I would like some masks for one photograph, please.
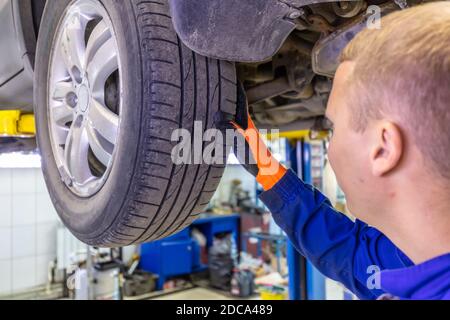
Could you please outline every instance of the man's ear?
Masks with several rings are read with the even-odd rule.
[[[372,165],[372,173],[376,176],[382,176],[387,174],[397,167],[399,165],[403,152],[404,143],[402,133],[399,127],[394,123],[387,121],[382,121],[375,126],[376,133],[375,134],[373,148],[370,154]]]

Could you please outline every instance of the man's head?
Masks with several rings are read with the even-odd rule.
[[[450,46],[450,2],[436,2],[391,14],[382,19],[381,29],[365,30],[357,35],[344,51],[341,58],[341,64],[337,72],[326,116],[334,123],[334,136],[330,144],[329,157],[341,185],[347,196],[350,210],[364,221],[376,225],[378,221],[377,212],[386,208],[410,183],[434,182],[441,187],[450,189]]]

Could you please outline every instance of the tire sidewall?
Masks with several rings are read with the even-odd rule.
[[[135,27],[135,18],[133,9],[128,1],[104,0],[96,0],[102,3],[108,13],[113,24],[121,62],[122,96],[122,103],[120,117],[120,129],[115,151],[115,158],[108,178],[105,184],[99,192],[89,198],[80,198],[69,190],[61,178],[54,157],[50,140],[48,114],[48,87],[49,63],[56,31],[60,20],[63,16],[67,7],[74,1],[71,0],[48,0],[40,28],[36,58],[35,79],[35,110],[38,146],[41,152],[44,177],[52,200],[58,213],[66,226],[81,240],[88,243],[95,243],[95,239],[105,234],[118,216],[126,202],[127,195],[131,188],[140,138],[140,123],[143,109],[142,102],[142,74],[138,33]]]

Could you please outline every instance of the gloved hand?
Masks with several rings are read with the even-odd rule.
[[[223,128],[234,128],[244,138],[242,143],[234,144],[234,152],[238,159],[245,169],[253,175],[266,191],[272,189],[275,184],[286,174],[287,169],[276,160],[271,153],[264,142],[249,113],[247,98],[244,90],[241,84],[238,87],[237,112],[236,116],[234,120],[226,119],[222,116],[218,127]]]

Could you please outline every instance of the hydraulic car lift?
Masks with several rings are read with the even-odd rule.
[[[289,273],[289,294],[291,300],[323,300],[326,298],[325,289],[325,277],[309,262],[305,258],[299,254],[290,241],[288,241],[287,248],[287,258]],[[317,186],[317,181],[314,181],[312,171],[322,170],[322,168],[313,168],[312,153],[312,144],[308,142],[309,133],[301,132],[295,134],[291,133],[288,138],[297,137],[286,144],[286,154],[290,163],[291,169],[297,172],[298,176],[303,179],[306,183]]]
[[[26,138],[30,138],[34,137],[36,133],[34,115],[32,114],[23,114],[18,110],[9,110],[7,111],[0,111],[0,137]]]

